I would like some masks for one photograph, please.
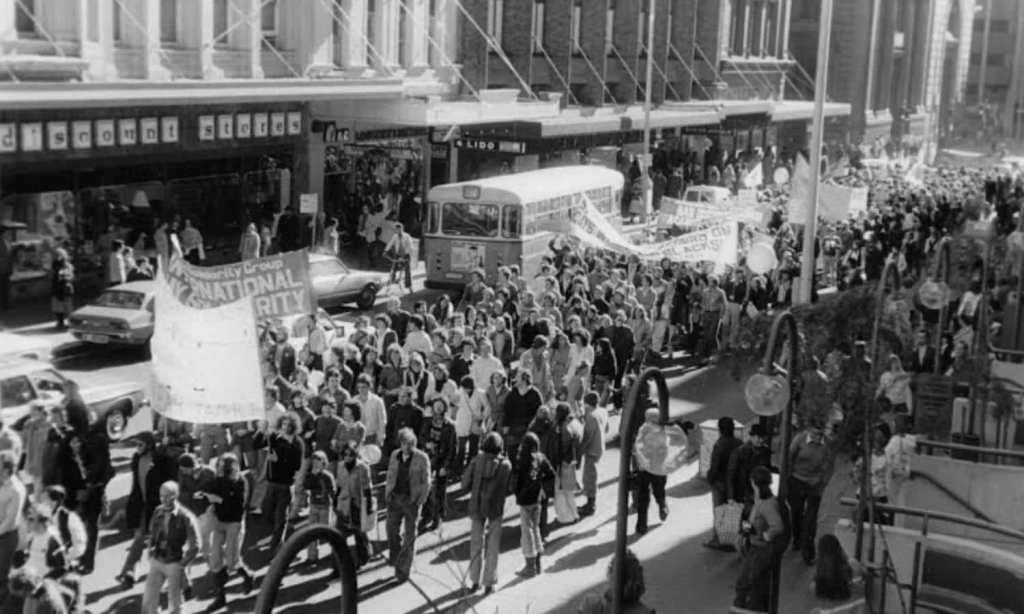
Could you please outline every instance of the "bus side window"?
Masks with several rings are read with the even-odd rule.
[[[502,237],[508,239],[519,238],[521,234],[521,207],[516,205],[505,205],[502,210]]]

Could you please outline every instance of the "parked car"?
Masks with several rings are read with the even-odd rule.
[[[323,254],[309,254],[310,267],[309,272],[319,306],[324,308],[336,307],[353,302],[361,310],[373,309],[379,290],[387,285],[387,275],[377,272],[351,269],[335,256]]]
[[[0,331],[0,360],[19,357],[48,362],[52,360],[52,344],[44,339],[38,337]]]
[[[91,303],[72,312],[69,318],[69,330],[75,338],[89,343],[140,346],[148,343],[153,333],[153,320],[155,281],[135,281],[117,285],[107,289]]]
[[[50,364],[36,360],[21,358],[12,358],[0,362],[0,417],[13,428],[20,429],[28,415],[32,404],[38,402],[48,408],[61,404],[72,381]],[[86,404],[95,415],[95,419],[105,421],[108,436],[115,440],[120,438],[129,420],[138,413],[141,408],[148,403],[141,387],[137,384],[119,380],[79,389]]]

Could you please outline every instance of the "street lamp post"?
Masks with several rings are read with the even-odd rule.
[[[810,304],[814,282],[815,262],[814,248],[817,231],[816,227],[824,125],[824,106],[826,95],[832,17],[833,0],[822,0],[819,33],[815,86],[815,98],[810,161],[811,173],[809,200],[806,207],[806,216],[804,224],[798,304]]]
[[[647,368],[640,376],[629,391],[623,409],[620,424],[620,449],[616,527],[616,538],[614,555],[612,580],[613,612],[623,612],[624,568],[628,530],[629,490],[627,480],[630,471],[635,434],[644,418],[646,407],[642,405],[647,398],[646,393],[649,389],[648,382],[653,380],[657,388],[658,404],[662,424],[669,422],[669,394],[667,384],[662,372],[655,368]]]
[[[778,493],[778,500],[785,515],[787,509],[784,504],[788,493],[788,479],[791,471],[789,449],[792,438],[792,417],[796,400],[794,392],[797,388],[800,376],[799,357],[799,337],[795,316],[787,309],[776,316],[771,329],[768,343],[763,361],[758,373],[750,378],[766,378],[775,379],[780,366],[776,361],[780,338],[780,333],[784,333],[789,344],[789,361],[787,365],[782,365],[788,385],[788,394],[784,406],[775,411],[781,411],[781,430],[782,442],[780,448],[780,475]],[[773,553],[770,602],[770,614],[778,614],[779,606],[781,575],[781,558]],[[771,415],[751,405],[751,409],[762,415]],[[748,383],[747,392],[753,387]]]
[[[647,59],[646,64],[645,89],[643,140],[643,164],[641,180],[643,185],[644,211],[644,224],[648,222],[652,214],[653,206],[653,179],[651,175],[652,157],[651,150],[650,119],[652,107],[652,88],[654,55],[655,9],[656,5],[655,0],[648,0],[648,18],[646,38]]]

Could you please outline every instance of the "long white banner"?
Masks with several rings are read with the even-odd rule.
[[[263,387],[258,354],[257,329],[253,296],[246,296],[237,301],[203,309],[186,306],[176,296],[162,273],[156,280],[154,331],[151,343],[152,362],[151,393],[154,408],[167,417],[193,423],[220,423],[264,419]]]

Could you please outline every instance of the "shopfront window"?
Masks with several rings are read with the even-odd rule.
[[[521,219],[522,207],[519,205],[504,205],[502,212],[502,237],[508,239],[519,238],[521,233]]]
[[[499,213],[497,205],[469,203],[444,203],[441,222],[443,235],[452,236],[479,237],[498,237],[498,217]]]
[[[12,279],[27,279],[45,275],[50,269],[53,250],[58,247],[68,247],[75,222],[75,210],[72,192],[66,191],[8,195],[0,201],[0,219],[14,223],[7,237],[11,244],[12,258]]]

